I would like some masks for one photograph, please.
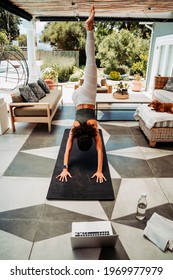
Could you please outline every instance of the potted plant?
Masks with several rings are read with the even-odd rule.
[[[132,91],[139,92],[142,90],[142,83],[140,74],[135,74],[134,76],[134,80],[132,82]]]
[[[50,89],[55,89],[54,83],[55,84],[56,84],[58,79],[58,66],[57,64],[53,64],[52,67],[48,67],[42,70],[41,76],[43,80],[47,83]]]
[[[128,99],[129,97],[128,91],[129,85],[128,83],[124,83],[121,81],[117,86],[117,88],[115,92],[113,93],[113,97],[117,98],[118,99]]]

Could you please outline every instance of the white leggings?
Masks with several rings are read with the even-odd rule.
[[[95,59],[95,55],[94,36],[94,30],[88,31],[87,29],[86,48],[86,63],[84,77],[84,83],[73,92],[72,99],[75,105],[76,106],[80,104],[91,104],[95,105],[96,92],[97,88],[97,69]]]

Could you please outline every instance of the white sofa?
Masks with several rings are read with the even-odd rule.
[[[154,86],[153,95],[153,99],[156,99],[160,101],[161,102],[173,102],[173,92],[171,91],[169,91],[163,88],[165,87],[169,77],[165,76],[157,76],[155,77]]]

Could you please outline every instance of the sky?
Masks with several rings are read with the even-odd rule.
[[[47,22],[41,22],[37,21],[36,24],[36,33],[41,33],[39,32],[43,31],[44,27]],[[22,19],[22,24],[20,26],[20,34],[26,34],[26,30],[24,21]]]

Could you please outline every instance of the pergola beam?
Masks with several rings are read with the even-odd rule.
[[[7,0],[5,1],[1,1],[0,3],[0,7],[8,11],[9,12],[18,16],[29,21],[31,21],[33,17],[31,17],[33,16],[24,10],[18,7],[9,1]]]

